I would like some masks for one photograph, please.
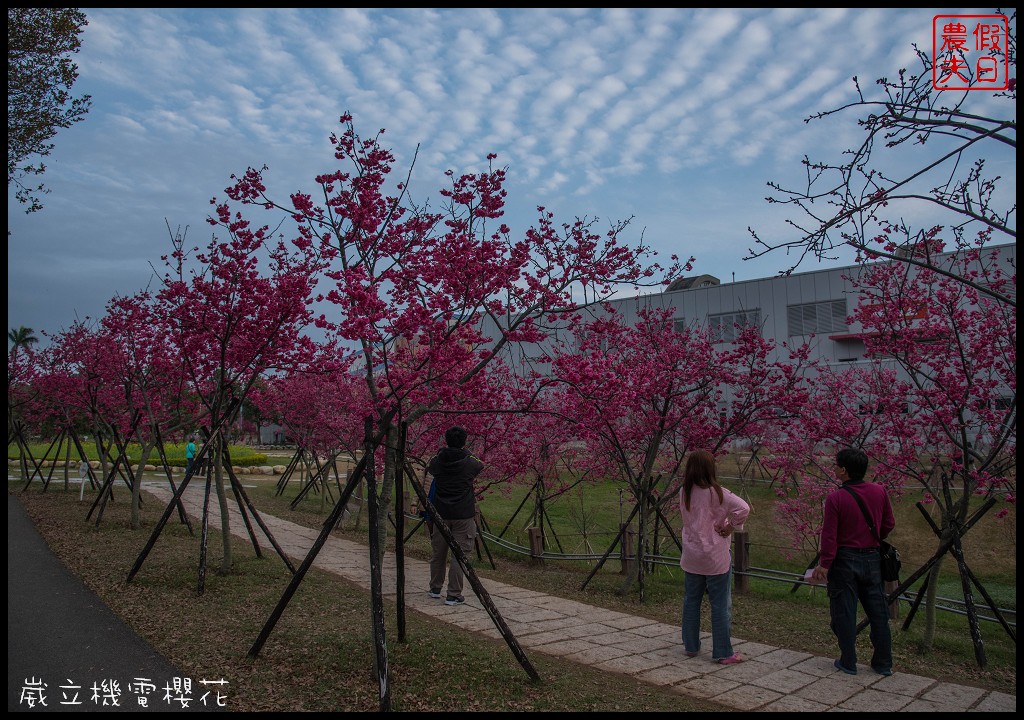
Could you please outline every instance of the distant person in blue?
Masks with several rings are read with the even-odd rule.
[[[482,462],[465,449],[468,434],[466,428],[455,426],[448,429],[445,434],[446,445],[429,461],[427,470],[433,476],[434,494],[433,503],[438,517],[432,518],[435,524],[444,523],[449,529],[468,559],[476,537],[474,480],[485,467]],[[440,598],[447,570],[447,590],[445,605],[459,605],[465,602],[463,594],[464,573],[453,553],[449,564],[449,547],[443,533],[435,526],[431,535],[432,556],[430,563],[430,577],[428,594],[434,598]]]
[[[195,459],[197,452],[197,447],[193,437],[190,438],[186,446],[185,453],[187,463],[186,470],[186,477],[188,477],[192,472]]]

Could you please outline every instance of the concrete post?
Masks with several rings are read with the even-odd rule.
[[[620,559],[622,564],[620,571],[620,575],[630,575],[634,569],[635,561],[635,531],[623,524],[624,531],[622,534]]]
[[[900,604],[898,599],[897,599],[888,605],[889,614],[889,618],[895,620],[899,618],[899,608]],[[889,595],[897,589],[899,585],[899,581],[889,581],[884,583],[884,589],[887,597]]]
[[[530,548],[531,563],[537,565],[544,565],[543,552],[543,540],[541,528],[537,527],[532,527],[528,529]]]

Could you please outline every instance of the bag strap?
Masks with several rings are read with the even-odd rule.
[[[846,485],[842,485],[841,489],[848,491],[855,499],[861,510],[870,530],[876,541],[881,545],[882,541],[879,536],[875,528],[874,522],[869,514],[862,498],[860,498],[859,494]]]

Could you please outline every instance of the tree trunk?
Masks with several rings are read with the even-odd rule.
[[[64,491],[67,492],[69,485],[69,467],[71,464],[71,458],[72,442],[69,435],[65,452],[64,469]]]
[[[629,593],[634,583],[642,582],[640,564],[643,551],[643,531],[644,527],[643,516],[645,510],[643,497],[645,492],[641,483],[630,484],[630,491],[639,507],[636,514],[637,520],[637,532],[635,538],[633,562],[629,563],[628,571],[624,580],[617,591],[617,595],[624,596]]]
[[[141,488],[144,470],[155,444],[152,440],[146,440],[141,447],[141,455],[135,475],[135,481],[132,490],[130,528],[137,531],[141,526]]]
[[[922,590],[925,594],[924,604],[925,610],[924,616],[925,618],[923,630],[918,650],[922,654],[930,652],[933,647],[935,637],[937,614],[936,602],[937,598],[939,574],[945,558],[943,555],[935,564],[930,571],[925,585]]]
[[[313,454],[315,465],[318,469],[322,469],[320,476],[321,489],[320,494],[320,511],[322,515],[327,512],[326,508],[328,491],[328,484],[330,477],[326,462],[321,466],[319,462],[318,456],[315,451]]]
[[[655,503],[652,488],[653,478],[645,482],[645,489],[643,502],[639,516],[640,518],[637,545],[637,556],[639,591],[639,603],[644,604],[647,578],[650,573],[649,557],[652,546],[652,538],[657,527],[655,518],[654,507]]]
[[[94,441],[101,466],[102,475],[100,483],[100,488],[105,483],[110,471],[110,468],[106,451],[103,445],[101,433],[97,430],[94,436]]]
[[[387,547],[388,525],[388,515],[391,509],[391,502],[393,495],[394,481],[396,474],[397,455],[391,439],[398,436],[397,428],[391,427],[386,437],[386,442],[383,473],[378,485],[379,491],[377,506],[377,534],[379,554],[382,562]]]
[[[217,445],[209,461],[214,463],[215,482],[221,518],[221,527],[223,547],[223,556],[219,574],[226,575],[232,571],[231,535],[227,496],[224,485],[223,462],[223,440],[219,440]]]
[[[17,435],[17,442],[19,449],[21,471],[23,481],[27,481],[29,477],[28,454],[28,448],[26,443],[21,434]]]

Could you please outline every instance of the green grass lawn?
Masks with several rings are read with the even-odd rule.
[[[36,461],[46,459],[73,462],[72,469],[76,468],[79,460],[78,451],[72,445],[69,449],[68,442],[57,445],[47,443],[29,443],[29,452]],[[248,467],[268,464],[269,460],[266,454],[245,446],[230,446],[229,450],[233,465]],[[186,467],[185,443],[165,443],[164,450],[169,465],[176,467]],[[100,456],[95,443],[83,442],[82,447],[90,461],[98,460]],[[136,443],[129,443],[126,447],[127,456],[137,463],[141,456],[141,446]],[[20,458],[20,449],[15,443],[8,446],[9,460],[16,460]],[[149,464],[159,465],[159,455],[153,450],[148,460]],[[119,454],[114,450],[111,457],[116,458]]]

